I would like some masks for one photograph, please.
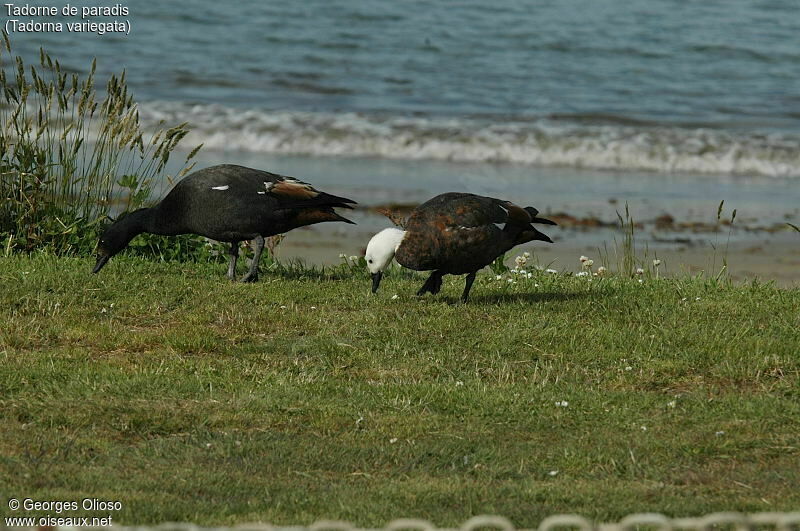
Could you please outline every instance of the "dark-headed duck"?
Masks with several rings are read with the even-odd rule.
[[[144,232],[162,235],[197,234],[222,242],[230,242],[228,277],[234,279],[240,241],[252,240],[254,244],[254,257],[248,272],[241,281],[255,281],[258,277],[258,264],[264,245],[264,238],[316,223],[334,221],[354,223],[334,212],[334,207],[351,208],[355,201],[318,191],[310,185],[293,178],[251,168],[228,164],[214,166],[194,172],[183,179],[155,206],[134,211],[122,217],[103,232],[97,247],[98,257],[92,273],[98,273],[110,258],[124,249],[135,236]]]

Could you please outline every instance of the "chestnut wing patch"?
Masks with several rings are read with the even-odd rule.
[[[269,193],[279,197],[295,199],[311,199],[317,197],[320,193],[310,185],[301,181],[291,178],[286,178],[273,182],[269,182],[265,183],[266,191]]]
[[[523,208],[509,201],[504,201],[500,207],[507,211],[507,221],[516,223],[517,224],[529,224],[532,220],[530,213]]]

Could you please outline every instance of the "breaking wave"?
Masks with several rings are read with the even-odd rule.
[[[784,177],[800,177],[800,136],[774,133],[734,132],[715,129],[623,124],[595,125],[558,119],[518,120],[501,121],[481,118],[412,117],[375,115],[356,113],[317,113],[244,109],[214,105],[197,105],[169,102],[151,102],[140,107],[143,124],[189,122],[191,130],[183,145],[204,144],[204,150],[226,150],[322,156],[348,156],[523,164],[536,166],[628,171],[633,170],[673,173],[697,173]]]

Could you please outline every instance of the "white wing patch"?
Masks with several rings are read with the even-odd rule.
[[[447,232],[456,230],[459,231],[463,230],[468,231],[478,229],[481,227],[470,227],[462,225],[458,225],[460,226],[449,226],[444,229]]]
[[[229,185],[221,185],[223,186],[218,186],[210,188],[213,190],[224,191],[229,189]]]
[[[260,192],[258,193],[263,193],[270,192],[275,185],[275,183],[267,181],[265,181],[264,184],[265,188],[265,192]]]
[[[493,223],[498,229],[503,230],[505,229],[506,224],[497,223]]]

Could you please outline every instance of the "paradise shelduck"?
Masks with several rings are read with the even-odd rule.
[[[253,240],[254,256],[248,272],[241,280],[245,282],[257,280],[259,259],[264,246],[264,238],[283,233],[299,227],[329,221],[353,222],[336,213],[332,207],[351,208],[355,201],[318,191],[310,185],[293,178],[251,168],[227,164],[214,166],[194,172],[177,183],[161,202],[151,208],[140,209],[125,215],[106,229],[99,240],[97,261],[92,273],[98,273],[110,258],[124,249],[135,236],[144,232],[162,235],[197,234],[222,242],[230,242],[230,260],[227,276],[234,279],[240,241]]]
[[[419,271],[434,270],[416,295],[427,293],[435,294],[440,291],[443,274],[467,274],[462,300],[466,302],[477,271],[491,263],[499,256],[517,245],[536,240],[553,243],[550,238],[535,228],[532,223],[556,225],[553,221],[537,217],[539,211],[532,207],[522,208],[509,201],[465,193],[446,193],[437,196],[417,207],[410,215],[403,230],[396,228],[387,228],[375,235],[368,244],[365,258],[372,277],[372,293],[377,291],[384,271],[394,257],[402,266]]]

